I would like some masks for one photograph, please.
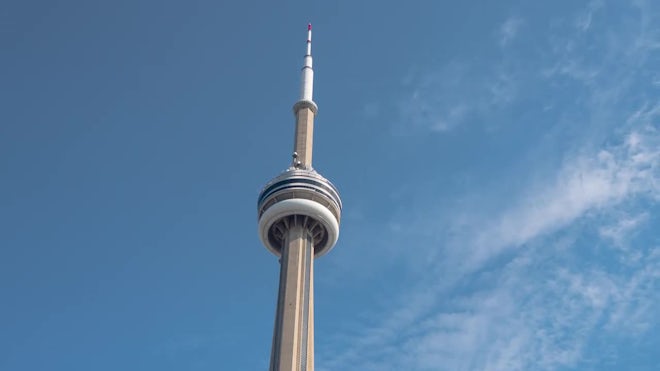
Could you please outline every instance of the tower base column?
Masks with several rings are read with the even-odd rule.
[[[313,345],[313,241],[310,231],[304,227],[303,216],[290,217],[280,261],[281,265],[279,289],[272,349],[270,371],[314,371]]]

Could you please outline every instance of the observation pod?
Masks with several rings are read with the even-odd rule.
[[[262,242],[273,254],[280,257],[286,233],[290,225],[299,224],[310,234],[313,244],[315,257],[322,256],[333,248],[338,238],[342,204],[338,191],[331,182],[312,169],[298,169],[291,167],[265,185],[258,198],[259,235]]]

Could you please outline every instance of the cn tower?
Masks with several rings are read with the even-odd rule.
[[[312,24],[308,28],[307,48],[302,69],[302,78],[300,98],[293,106],[295,121],[294,145],[291,165],[282,173],[266,184],[258,198],[258,226],[260,239],[267,249],[279,257],[280,267],[279,287],[269,371],[314,371],[313,263],[315,258],[325,254],[333,248],[338,238],[342,204],[337,189],[326,179],[312,168],[313,135],[314,121],[318,108],[313,99],[313,74],[311,48]]]

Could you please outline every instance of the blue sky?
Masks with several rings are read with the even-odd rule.
[[[657,370],[660,365],[660,179],[660,4],[650,1],[459,2],[317,1],[215,2],[211,1],[5,2],[0,13],[0,103],[0,370],[264,370],[268,365],[278,276],[278,261],[259,244],[256,228],[256,199],[261,186],[289,164],[293,137],[292,106],[297,97],[307,21],[314,23],[315,99],[319,106],[316,128],[314,166],[340,188],[344,204],[341,238],[333,251],[315,262],[316,370]]]

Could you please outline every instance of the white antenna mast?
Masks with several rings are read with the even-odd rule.
[[[308,29],[307,44],[306,54],[304,58],[304,65],[302,69],[301,92],[300,100],[309,101],[313,101],[313,64],[311,52],[312,26],[310,22],[308,25]]]

